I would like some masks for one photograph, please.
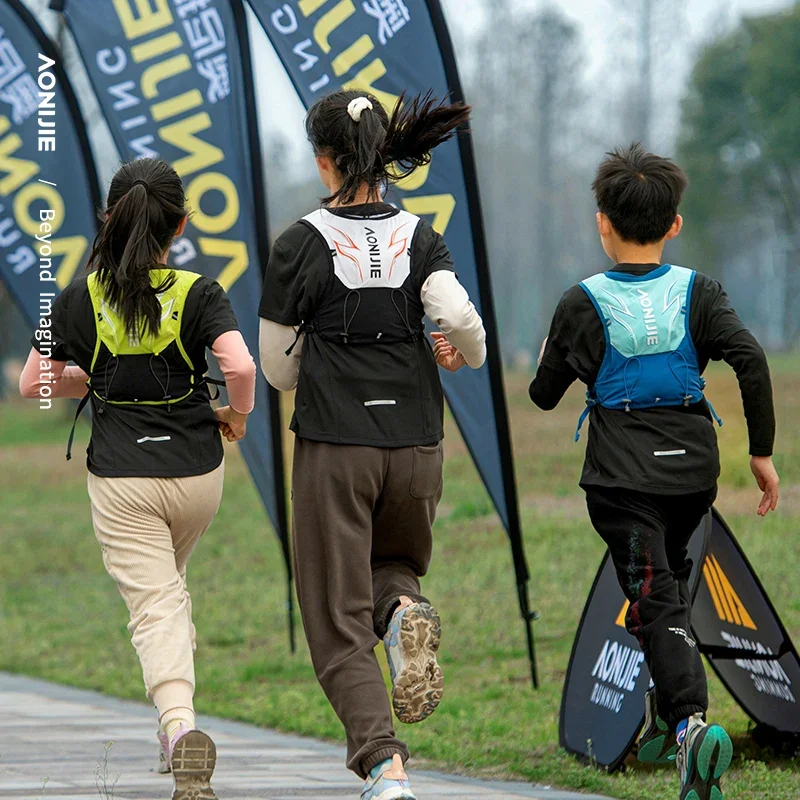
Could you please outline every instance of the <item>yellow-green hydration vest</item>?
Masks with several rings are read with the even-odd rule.
[[[101,404],[97,410],[102,414],[106,404],[117,406],[165,406],[167,411],[175,404],[187,399],[198,389],[209,383],[220,384],[198,373],[181,340],[181,328],[188,291],[202,275],[188,271],[165,269],[150,270],[151,286],[158,287],[173,277],[173,283],[157,296],[162,310],[158,334],[129,333],[120,314],[105,298],[97,272],[88,275],[87,284],[92,305],[97,337],[87,383],[89,390],[79,405],[76,420],[92,394]],[[67,453],[70,459],[75,425],[72,426]],[[165,354],[173,344],[172,366]],[[111,391],[115,383],[122,386],[115,396]],[[176,369],[175,350],[183,363]]]

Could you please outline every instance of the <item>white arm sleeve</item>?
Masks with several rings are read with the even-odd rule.
[[[447,270],[439,270],[430,275],[422,287],[421,297],[425,312],[430,319],[436,323],[452,345],[462,353],[468,366],[474,369],[481,368],[486,358],[486,335],[481,317],[454,272]]]
[[[283,325],[261,318],[260,323],[260,361],[263,373],[268,382],[279,391],[290,391],[297,386],[304,335],[300,336],[291,354],[287,357],[286,352],[294,344],[297,337],[297,331],[294,327]]]

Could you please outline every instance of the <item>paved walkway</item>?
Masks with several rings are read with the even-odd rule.
[[[0,799],[52,800],[169,800],[172,786],[170,777],[156,773],[157,752],[153,711],[144,704],[114,699],[103,695],[0,673]],[[343,750],[336,746],[268,731],[248,725],[200,717],[199,724],[213,735],[218,747],[219,763],[213,784],[221,800],[291,800],[295,798],[338,800],[358,798],[361,783],[343,767]],[[486,783],[437,774],[416,772],[414,778],[415,791],[421,800],[499,800],[523,798],[542,800],[603,800],[520,784]],[[120,776],[112,793],[99,793],[95,778],[107,743],[114,740],[107,762],[108,783]]]

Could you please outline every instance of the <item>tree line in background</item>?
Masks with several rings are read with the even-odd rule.
[[[724,24],[697,53],[687,39],[685,20],[691,4],[669,0],[603,0],[610,16],[608,62],[590,82],[586,76],[587,49],[580,27],[551,4],[525,10],[507,0],[493,0],[485,27],[474,37],[474,58],[466,70],[467,94],[475,108],[475,135],[503,350],[507,360],[527,365],[537,351],[559,297],[568,286],[607,265],[594,226],[595,207],[590,188],[596,166],[608,149],[637,139],[654,152],[675,157],[692,180],[684,205],[685,233],[669,247],[665,257],[723,280],[739,312],[768,348],[786,349],[798,346],[800,335],[800,2],[780,13]]]
[[[800,342],[800,1],[781,12],[724,25],[695,53],[685,31],[689,0],[598,0],[608,10],[607,61],[596,76],[586,77],[590,53],[580,27],[551,3],[528,9],[510,0],[485,0],[484,24],[475,34],[456,35],[468,100],[475,106],[474,133],[504,359],[519,366],[530,366],[559,297],[568,286],[607,265],[594,226],[595,207],[590,188],[596,165],[610,148],[638,139],[655,152],[674,156],[690,175],[691,185],[682,210],[686,221],[684,233],[664,256],[723,280],[741,316],[769,349],[790,349]],[[290,168],[290,149],[281,135],[272,135],[265,144],[273,232],[278,232],[311,208],[320,190],[311,168],[300,176]],[[27,351],[28,332],[0,286],[0,359]],[[114,167],[113,149],[96,105],[79,74],[78,81],[103,175]],[[82,71],[67,41],[64,54],[72,74]],[[687,85],[680,77],[692,60]],[[63,28],[51,33],[63,42]]]

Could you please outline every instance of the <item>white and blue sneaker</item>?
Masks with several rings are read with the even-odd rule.
[[[695,714],[689,719],[686,731],[677,753],[677,763],[681,780],[681,789],[680,800],[725,800],[720,784],[720,779],[731,765],[733,754],[733,744],[727,732],[720,725],[708,725],[703,721],[702,714]]]
[[[409,779],[398,756],[396,763],[391,760],[386,760],[372,769],[361,794],[360,800],[416,800],[416,796],[412,793]],[[393,778],[387,777],[390,773],[403,777]]]
[[[441,623],[436,610],[427,603],[414,603],[396,611],[391,619],[384,641],[393,684],[392,699],[395,713],[400,721],[406,723],[416,723],[430,716],[438,706],[443,696],[444,678],[436,657],[441,637]]]

